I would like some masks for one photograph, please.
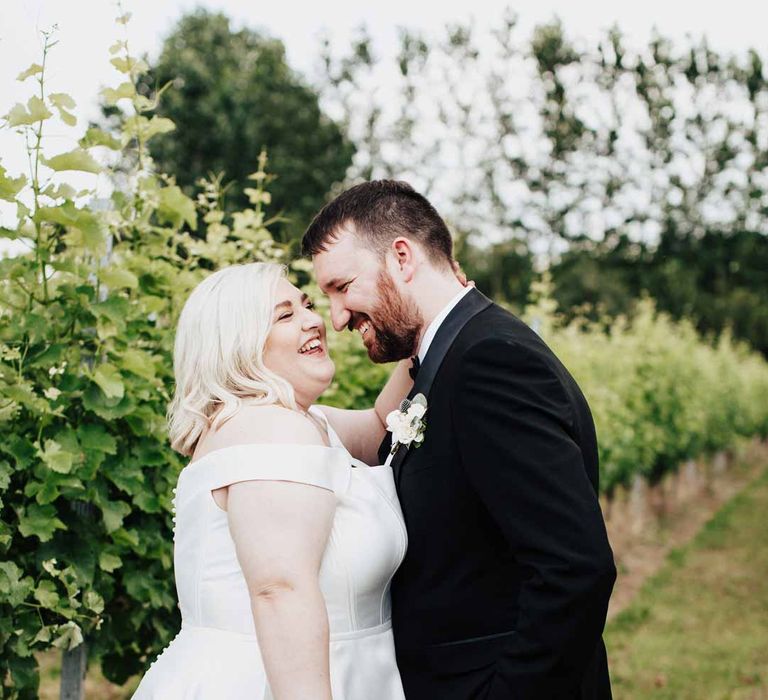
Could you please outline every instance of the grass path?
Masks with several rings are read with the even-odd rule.
[[[721,508],[688,545],[672,551],[661,571],[647,581],[631,605],[609,622],[606,635],[615,700],[768,700],[768,469],[764,473]]]

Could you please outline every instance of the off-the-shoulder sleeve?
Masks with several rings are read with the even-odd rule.
[[[347,491],[350,477],[349,457],[344,449],[319,445],[261,443],[238,445],[216,450],[189,465],[181,472],[180,483],[184,481],[196,491],[200,489],[212,490],[243,481],[260,480],[286,481],[312,485],[332,491],[338,495]]]

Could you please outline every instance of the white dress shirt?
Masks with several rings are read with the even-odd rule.
[[[423,363],[424,359],[431,344],[440,326],[451,311],[458,303],[473,287],[467,286],[460,291],[456,296],[452,298],[430,324],[426,330],[420,343],[418,354],[419,361]]]

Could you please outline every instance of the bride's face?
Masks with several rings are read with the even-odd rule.
[[[335,367],[327,352],[325,324],[321,316],[314,311],[314,306],[307,296],[285,279],[280,279],[277,290],[277,303],[273,312],[273,325],[268,335],[264,350],[264,363],[271,370],[285,379],[293,386],[297,402],[306,409],[327,388],[333,378]]]

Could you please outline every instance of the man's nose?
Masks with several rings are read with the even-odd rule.
[[[341,303],[331,300],[330,311],[332,325],[336,331],[341,331],[346,328],[352,315]]]

